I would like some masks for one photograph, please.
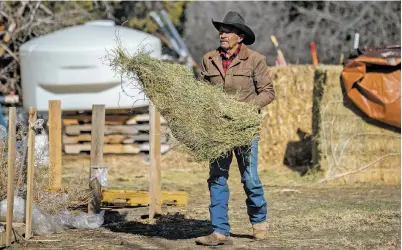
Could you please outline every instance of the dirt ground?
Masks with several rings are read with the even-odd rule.
[[[229,185],[231,193],[229,208],[230,223],[235,246],[219,248],[226,249],[400,249],[401,192],[400,187],[378,184],[341,185],[337,184],[317,184],[317,176],[301,177],[289,171],[274,171],[267,166],[260,166],[260,177],[265,189],[265,195],[269,205],[269,232],[266,240],[256,242],[250,238],[252,232],[246,211],[245,198],[235,160],[230,171]],[[113,223],[108,218],[102,228],[89,230],[69,230],[62,233],[48,236],[35,236],[28,244],[27,249],[211,249],[207,247],[195,245],[193,238],[211,233],[208,208],[209,196],[206,180],[208,175],[208,169],[203,166],[183,160],[178,155],[163,159],[162,172],[162,189],[169,191],[186,191],[189,195],[189,204],[184,207],[172,207],[164,208],[163,215],[155,220],[127,217],[127,222]],[[146,155],[140,156],[105,156],[106,165],[109,166],[109,186],[115,188],[142,190],[148,190],[148,169],[149,165]],[[89,155],[63,156],[63,174],[65,182],[86,171],[89,165]],[[125,210],[132,214],[145,214],[148,208],[131,208]],[[13,247],[20,248],[20,244]]]

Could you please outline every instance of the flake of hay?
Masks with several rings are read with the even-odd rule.
[[[237,101],[235,96],[231,96],[223,92],[221,87],[212,86],[201,81],[196,80],[192,72],[185,66],[163,62],[151,57],[147,52],[141,51],[132,56],[127,53],[120,44],[108,56],[109,63],[113,70],[128,79],[133,88],[140,88],[152,102],[166,121],[173,137],[185,147],[197,161],[207,161],[215,159],[235,147],[249,144],[260,131],[261,117],[256,111],[256,106]]]
[[[298,147],[294,149],[292,153],[297,154],[296,158],[304,157],[297,152],[302,151],[308,151],[311,158],[311,145],[307,142],[300,141],[297,131],[299,129],[308,134],[312,133],[312,98],[314,75],[314,67],[310,65],[289,65],[285,66],[272,67],[269,69],[275,91],[275,101],[268,105],[263,109],[264,119],[262,124],[259,148],[259,160],[261,165],[265,165],[270,168],[274,166],[279,166],[284,169],[282,165],[289,142],[300,142]]]
[[[313,160],[315,164],[320,166],[324,170],[326,174],[325,180],[331,180],[340,179],[344,182],[352,182],[375,181],[399,183],[400,179],[400,160],[401,142],[400,129],[382,123],[374,120],[368,117],[356,107],[347,97],[342,88],[340,77],[342,70],[341,66],[324,66],[317,69],[315,75],[313,114],[313,131],[314,135]],[[389,175],[399,176],[399,178],[390,178]]]

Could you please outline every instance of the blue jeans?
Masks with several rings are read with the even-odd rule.
[[[251,144],[251,146],[236,147],[234,149],[210,164],[210,176],[208,180],[208,185],[210,193],[210,199],[211,203],[209,207],[211,221],[214,232],[220,233],[224,235],[229,235],[230,229],[228,214],[229,188],[227,184],[227,180],[229,176],[229,168],[232,161],[233,153],[234,152],[237,160],[241,176],[241,181],[247,197],[246,201],[247,211],[251,224],[261,223],[266,221],[267,209],[267,203],[264,197],[264,191],[260,180],[258,176],[258,142],[259,138],[257,137]]]

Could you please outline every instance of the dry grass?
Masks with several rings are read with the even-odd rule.
[[[81,206],[88,204],[91,193],[88,187],[88,175],[82,175],[83,171],[78,171],[82,174],[75,177],[75,178],[64,184],[61,190],[57,192],[53,191],[47,189],[49,181],[49,170],[47,166],[41,166],[43,167],[36,168],[34,186],[34,202],[37,206],[45,211],[50,214],[57,214],[62,211],[67,210],[75,209]]]
[[[50,214],[57,214],[61,211],[76,208],[87,203],[91,193],[88,186],[87,176],[75,177],[65,184],[59,192],[47,190],[51,181],[49,174],[49,170],[48,159],[46,155],[46,149],[37,141],[35,148],[35,159],[33,183],[33,202],[41,209]],[[27,155],[26,138],[26,131],[22,130],[17,136],[21,141],[22,146],[18,148],[15,166],[14,182],[15,190],[15,194],[25,199],[26,193],[26,175],[27,163],[26,159]],[[8,142],[4,140],[0,142],[0,196],[0,200],[3,200],[7,198],[7,186],[8,164],[7,160]],[[81,171],[74,170],[80,173]]]
[[[235,147],[250,144],[260,130],[261,121],[262,117],[257,113],[257,106],[238,101],[236,95],[232,96],[224,92],[221,86],[213,86],[201,81],[196,80],[192,72],[184,65],[166,63],[152,57],[147,53],[141,51],[134,55],[130,55],[119,44],[116,49],[112,50],[108,60],[114,71],[129,81],[126,91],[133,88],[141,89],[152,102],[165,119],[174,138],[198,161],[208,161],[213,160]]]
[[[334,180],[345,182],[378,181],[392,183],[400,183],[400,162],[401,140],[400,129],[384,124],[369,118],[355,106],[353,104],[344,93],[341,86],[340,75],[343,67],[327,66],[319,68],[316,72],[314,95],[314,123],[315,145],[313,153],[313,161],[317,164],[326,172],[325,181]]]
[[[310,176],[303,177],[290,173],[283,174],[265,167],[259,173],[269,205],[268,212],[269,232],[267,240],[255,242],[249,238],[252,232],[248,221],[245,202],[245,196],[236,164],[233,164],[229,174],[230,199],[229,208],[229,217],[235,245],[231,247],[222,247],[222,249],[386,249],[400,249],[400,186],[363,184],[357,185],[342,185],[313,183]],[[189,193],[189,204],[185,207],[170,207],[167,214],[154,221],[143,219],[130,219],[130,222],[95,230],[69,230],[64,233],[50,237],[38,237],[34,239],[57,239],[61,242],[30,243],[30,249],[49,247],[67,249],[85,248],[90,249],[206,249],[194,244],[194,238],[210,232],[208,205],[209,205],[209,196],[207,184],[208,170],[192,163],[178,162],[178,153],[174,153],[173,160],[162,165],[162,176],[163,190],[183,190]],[[105,156],[113,185],[119,185],[118,177],[130,180],[120,182],[120,186],[136,190],[148,187],[148,164],[145,160],[146,156]],[[74,169],[87,165],[88,156],[82,157],[63,157],[63,164],[71,171],[64,171],[65,176],[73,177]],[[136,214],[136,209],[131,210]]]

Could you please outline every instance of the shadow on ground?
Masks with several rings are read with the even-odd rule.
[[[287,144],[283,160],[283,164],[292,170],[298,172],[303,177],[312,167],[312,135],[298,128],[296,132],[299,138],[299,141],[289,141]]]
[[[113,232],[121,232],[128,233],[145,236],[159,237],[171,240],[186,239],[192,239],[201,236],[207,235],[212,233],[212,229],[208,220],[201,220],[191,219],[185,218],[185,216],[179,213],[168,214],[159,216],[154,223],[150,224],[144,223],[140,221],[136,221],[128,222],[115,226],[109,227],[108,229]]]

